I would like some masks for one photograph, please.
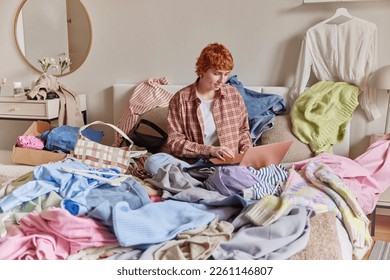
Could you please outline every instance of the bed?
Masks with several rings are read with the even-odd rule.
[[[359,224],[341,222],[340,218],[332,211],[325,210],[315,213],[303,204],[292,204],[283,211],[275,206],[280,202],[272,200],[276,197],[271,195],[268,202],[273,205],[275,211],[263,212],[257,203],[263,199],[250,203],[240,195],[224,196],[198,187],[199,181],[190,179],[187,175],[179,174],[192,184],[192,188],[176,189],[163,187],[158,189],[160,182],[168,178],[136,178],[130,183],[126,181],[125,191],[132,193],[132,197],[110,200],[101,199],[105,194],[112,195],[107,190],[113,187],[105,185],[101,188],[88,189],[89,201],[94,201],[94,207],[83,208],[86,197],[82,195],[77,199],[64,199],[69,192],[52,188],[15,210],[4,207],[5,194],[11,194],[8,183],[2,185],[3,197],[0,201],[2,238],[0,244],[1,259],[198,259],[293,259],[361,259],[370,248],[372,240],[369,234],[369,222],[366,216],[355,217]],[[283,116],[278,116],[273,129],[264,133],[264,144],[289,139],[293,140],[293,144],[281,165],[288,170],[297,163],[310,159],[313,155],[308,147],[293,136],[290,130],[287,111]],[[113,123],[116,124],[122,115],[136,84],[115,84],[112,91],[113,113]],[[166,108],[155,108],[141,117],[148,118],[166,130]],[[334,154],[348,158],[350,146],[350,127],[348,124],[344,140],[340,143],[334,146]],[[262,93],[273,93],[287,98],[288,87],[247,86],[252,90]],[[31,179],[31,172],[16,178],[17,186]],[[182,85],[163,85],[162,88],[174,94]],[[354,213],[362,213],[354,201],[349,204],[356,208]],[[176,167],[170,166],[162,174],[168,175]],[[4,253],[16,247],[20,247],[18,252]],[[68,162],[58,162],[52,164],[60,166]],[[289,198],[295,199],[294,193],[290,193]],[[64,159],[73,164],[73,158]],[[17,237],[23,237],[25,241],[21,242]],[[356,235],[350,234],[359,231],[356,241]],[[135,207],[129,206],[130,199]],[[32,192],[35,186],[30,185]]]

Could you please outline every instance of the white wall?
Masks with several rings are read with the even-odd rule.
[[[59,79],[74,91],[87,94],[89,121],[97,120],[112,121],[110,97],[112,83],[138,83],[150,77],[167,77],[171,83],[182,84],[192,83],[195,79],[194,64],[201,49],[209,42],[221,42],[230,49],[235,59],[235,72],[244,85],[271,85],[290,86],[294,75],[302,37],[307,29],[317,23],[331,16],[340,5],[336,3],[314,4],[302,4],[303,0],[195,0],[141,0],[82,0],[88,11],[91,19],[93,32],[93,41],[90,54],[84,64],[75,72]],[[0,77],[7,77],[9,81],[21,81],[28,85],[39,74],[27,67],[17,51],[13,34],[14,17],[20,2],[13,0],[0,0]],[[351,2],[342,4],[353,15],[375,23],[378,28],[379,58],[379,66],[390,64],[390,1],[376,1],[372,2]],[[1,120],[0,149],[11,149],[17,136],[24,132],[29,124],[21,121],[7,121]],[[357,155],[369,140],[365,135],[383,129],[379,123],[384,123],[383,119],[371,125],[370,129],[362,132],[356,140],[355,149]]]

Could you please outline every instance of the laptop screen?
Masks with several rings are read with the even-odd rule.
[[[235,157],[231,159],[221,160],[217,158],[211,158],[210,161],[215,164],[238,164],[242,166],[248,167],[250,166],[257,169],[267,166],[271,164],[277,164],[281,163],[289,149],[292,144],[293,140],[289,140],[285,141],[252,147],[251,147],[244,153],[236,155]]]

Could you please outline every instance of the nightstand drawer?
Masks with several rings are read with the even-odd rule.
[[[60,107],[60,98],[41,100],[27,100],[27,98],[18,99],[11,97],[0,97],[0,119],[19,120],[43,120],[50,121],[58,119],[59,115]],[[79,100],[80,110],[83,114],[84,121],[86,124],[86,96],[87,95],[83,94],[78,95]]]
[[[59,99],[51,99],[53,100],[34,101],[12,102],[8,102],[8,101],[0,103],[0,117],[25,118],[39,118],[48,119],[58,117]]]
[[[0,105],[0,114],[10,115],[25,116],[46,116],[46,105],[41,103],[37,104],[19,103],[5,103],[1,104]]]

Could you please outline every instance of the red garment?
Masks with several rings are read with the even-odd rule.
[[[157,79],[152,78],[139,84],[134,90],[129,100],[129,105],[121,117],[116,126],[121,129],[125,134],[129,134],[138,122],[139,116],[154,108],[159,107],[167,107],[169,102],[173,95],[169,92],[159,86],[168,84],[168,81],[164,78]],[[121,143],[123,138],[119,133],[116,133],[114,142],[113,146],[119,147]]]
[[[204,125],[200,105],[201,101],[196,94],[196,82],[182,89],[176,93],[169,103],[168,124],[168,144],[173,155],[191,158],[199,157],[199,155],[208,156],[210,153],[211,145],[204,145]],[[247,150],[251,145],[251,141],[249,129],[247,109],[239,92],[236,88],[226,84],[224,84],[218,92],[213,109],[212,109],[220,145],[228,147],[236,154]]]

